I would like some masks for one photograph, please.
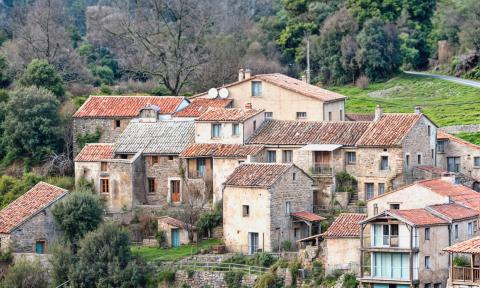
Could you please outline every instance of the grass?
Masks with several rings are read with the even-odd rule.
[[[146,261],[176,261],[200,252],[200,250],[209,248],[213,245],[219,244],[221,240],[217,239],[210,239],[201,241],[197,244],[184,245],[176,248],[161,249],[156,247],[136,246],[131,247],[132,252],[142,258]]]
[[[461,132],[463,133],[456,134],[456,136],[463,139],[467,141],[475,144],[480,145],[480,132],[475,132],[469,133]]]
[[[329,87],[328,89],[342,94],[348,97],[346,104],[346,110],[350,113],[373,113],[376,105],[379,104],[383,107],[385,112],[413,112],[415,106],[421,106],[424,113],[438,125],[443,126],[463,124],[480,124],[480,89],[462,85],[448,81],[421,76],[408,75],[403,73],[387,81],[370,84],[368,88],[363,89],[350,85],[333,87]]]

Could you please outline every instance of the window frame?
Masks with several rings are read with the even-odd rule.
[[[474,157],[473,162],[473,166],[479,168],[480,168],[480,156],[474,156],[473,159]]]
[[[285,204],[285,214],[286,216],[290,216],[292,212],[292,206],[291,201],[286,201]]]
[[[240,124],[238,123],[233,123],[232,126],[232,136],[240,136]]]
[[[445,152],[446,141],[442,140],[437,140],[436,143],[436,147],[437,153],[442,154],[446,153]]]
[[[424,262],[425,269],[426,269],[430,270],[431,268],[431,260],[430,256],[426,255],[428,256],[425,256],[424,260],[425,264]]]
[[[250,212],[249,205],[242,205],[242,217],[244,217],[245,218],[250,216]]]
[[[267,163],[276,163],[276,150],[267,150]],[[275,156],[273,157],[273,161],[271,161],[272,159],[271,160],[271,155]]]
[[[426,240],[430,240],[431,233],[429,232],[431,232],[430,227],[425,227],[424,234],[424,239]]]
[[[346,164],[349,165],[356,165],[356,151],[346,151]],[[352,157],[351,156],[353,155],[353,157]],[[353,162],[352,159],[352,158],[353,158]]]
[[[198,177],[205,177],[206,175],[206,168],[207,170],[206,161],[207,163],[206,158],[200,157],[198,158],[196,158],[196,165],[195,170],[197,178]]]
[[[153,155],[149,157],[151,157],[151,165],[158,165],[159,163],[159,156],[157,155]]]
[[[269,112],[264,112],[264,115],[265,119],[272,119],[273,117],[273,112],[267,111]]]
[[[103,161],[100,163],[100,171],[103,172],[107,172],[108,170],[108,163]]]
[[[293,161],[293,150],[282,150],[282,163],[292,163]]]
[[[114,129],[120,129],[121,127],[121,119],[114,119],[114,125],[113,123]]]
[[[155,177],[147,177],[147,187],[148,191],[146,191],[150,194],[156,193],[157,192],[156,185],[157,187],[156,182],[157,182]]]
[[[109,194],[110,192],[110,187],[109,178],[100,178],[100,190],[102,194]]]
[[[380,171],[388,171],[390,170],[389,163],[389,157],[385,155],[382,155],[380,159]]]
[[[417,163],[418,165],[422,165],[422,155],[421,154],[417,154]]]
[[[377,183],[378,189],[378,195],[381,195],[385,194],[385,183]]]
[[[251,93],[252,97],[261,97],[262,95],[262,81],[251,81]]]
[[[374,198],[375,190],[374,192],[375,188],[375,187],[374,183],[370,182],[366,182],[365,185],[365,196],[367,200]],[[373,188],[371,190],[371,196],[369,192],[368,186],[369,187]],[[370,197],[368,196],[370,195]]]
[[[212,123],[211,128],[211,138],[214,139],[220,139],[222,134],[222,124],[218,123]],[[218,130],[216,128],[214,127],[218,127]],[[218,135],[216,135],[217,133],[218,132]]]
[[[296,119],[306,119],[307,117],[307,112],[302,111],[298,111],[297,113],[296,111]]]
[[[390,205],[389,203],[390,210],[400,210],[400,203],[391,203]]]

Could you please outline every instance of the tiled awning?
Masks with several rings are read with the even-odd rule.
[[[323,220],[325,220],[327,219],[323,217],[318,215],[311,212],[306,211],[302,211],[300,212],[296,212],[291,214],[292,217],[295,218],[310,222],[319,222]]]

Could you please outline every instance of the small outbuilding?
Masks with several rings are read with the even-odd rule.
[[[158,219],[158,229],[165,231],[167,240],[167,247],[178,247],[182,245],[190,244],[192,241],[190,241],[189,233],[192,233],[193,239],[193,243],[197,241],[197,228],[194,226],[186,223],[180,220],[167,216],[163,216]]]

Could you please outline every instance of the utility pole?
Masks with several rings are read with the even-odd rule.
[[[306,58],[307,64],[306,75],[307,83],[310,83],[310,45],[309,34],[306,35],[307,39],[307,49],[306,47],[307,53],[307,60]]]

